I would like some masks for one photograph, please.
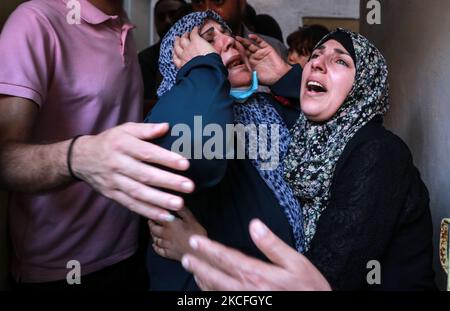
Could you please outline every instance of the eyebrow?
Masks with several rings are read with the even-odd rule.
[[[213,26],[209,27],[207,30],[202,33],[203,29],[205,28],[206,24],[204,24],[199,28],[199,32],[200,36],[202,36],[212,31],[213,30],[215,30],[215,27]],[[224,26],[219,24],[219,28],[220,33],[224,34],[230,31]],[[233,37],[235,37],[233,33],[231,31],[230,34]]]
[[[348,56],[351,57],[351,55],[347,52],[341,49],[337,48],[335,48],[334,51],[339,54],[343,54]]]
[[[338,48],[335,48],[333,49],[337,54],[346,55],[350,57],[352,56],[347,52],[343,50]],[[321,51],[325,50],[325,46],[323,45],[319,46],[316,50],[320,50]]]

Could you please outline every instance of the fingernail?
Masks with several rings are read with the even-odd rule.
[[[185,159],[182,159],[178,161],[178,164],[180,168],[185,168],[189,167],[189,161]]]
[[[196,283],[196,284],[200,286],[200,282],[198,278],[196,278],[198,277],[194,275],[194,279]]]
[[[191,237],[189,240],[189,245],[190,245],[192,249],[196,250],[198,247],[198,242],[196,238],[195,237]]]
[[[268,228],[260,221],[258,220],[254,222],[253,226],[253,230],[256,237],[257,238],[259,239],[264,237],[267,234],[268,230]]]
[[[180,198],[173,198],[171,199],[170,199],[169,203],[170,207],[177,209],[182,207],[183,205],[183,200]]]
[[[194,185],[193,183],[189,181],[184,181],[186,182],[182,182],[181,186],[184,191],[189,192],[193,191],[194,189]]]
[[[183,256],[182,259],[182,265],[184,269],[189,269],[189,264],[190,264],[189,260],[187,256]]]
[[[171,222],[175,220],[175,216],[174,216],[170,214],[163,214],[159,216],[160,220],[162,221]]]

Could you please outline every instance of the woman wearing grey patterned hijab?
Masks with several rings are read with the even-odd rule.
[[[270,255],[273,265],[268,266],[218,245],[199,238],[195,242],[199,249],[194,258],[187,256],[184,260],[186,268],[195,274],[203,289],[225,289],[244,290],[249,289],[294,290],[334,289],[343,290],[434,290],[432,228],[428,192],[414,164],[409,149],[400,138],[385,129],[382,124],[383,116],[388,109],[388,74],[385,60],[379,51],[362,35],[339,29],[320,41],[302,72],[297,65],[284,75],[274,79],[278,96],[299,96],[302,114],[291,131],[292,138],[284,166],[285,178],[291,186],[302,207],[306,253],[296,253],[280,241],[266,228],[251,237],[263,252]],[[269,57],[257,59],[262,65],[255,67],[260,77],[274,73],[274,58]],[[275,55],[248,42],[244,42],[253,62],[261,55]],[[221,253],[221,260],[214,262],[214,253]],[[258,282],[247,281],[258,275]],[[256,222],[250,232],[256,232]],[[251,272],[245,269],[251,265]]]
[[[326,277],[334,288],[357,289],[370,287],[363,276],[370,260],[378,260],[384,268],[394,272],[386,276],[381,288],[390,289],[406,289],[433,288],[432,253],[432,226],[428,201],[428,193],[413,162],[409,149],[400,138],[383,128],[382,120],[389,107],[387,62],[377,48],[362,35],[339,29],[320,40],[302,74],[300,105],[303,113],[291,132],[293,138],[285,162],[285,178],[291,186],[303,209],[306,254]],[[412,270],[416,276],[410,276]]]
[[[309,67],[304,70],[302,83],[301,104],[303,112],[292,132],[294,138],[292,142],[288,156],[285,161],[285,177],[291,184],[297,197],[301,199],[305,220],[304,227],[308,245],[313,238],[320,215],[327,206],[330,196],[330,191],[336,165],[348,142],[359,130],[376,116],[383,116],[388,109],[388,72],[385,60],[379,51],[365,38],[358,34],[340,29],[321,39],[312,55]],[[332,77],[337,75],[354,81],[350,92],[344,87],[337,83],[333,83]],[[329,48],[333,53],[330,60],[324,60],[318,59],[327,57],[326,51],[330,41],[335,43]],[[328,107],[333,114],[324,112]],[[342,96],[347,96],[342,103]],[[336,50],[344,47],[342,51]]]

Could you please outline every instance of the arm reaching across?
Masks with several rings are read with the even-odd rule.
[[[187,193],[193,191],[194,185],[189,179],[152,166],[156,165],[176,170],[186,170],[189,165],[188,161],[179,155],[168,151],[146,141],[165,135],[168,129],[167,124],[145,124],[127,123],[108,130],[98,135],[84,136],[78,139],[73,147],[71,161],[74,174],[102,194],[135,212],[151,219],[164,220],[173,218],[165,209],[176,210],[183,206],[183,198],[156,189],[167,189]],[[0,101],[0,184],[6,189],[18,192],[46,192],[66,186],[73,182],[67,167],[67,154],[70,140],[46,144],[33,144],[29,142],[33,125],[38,112],[36,104],[29,100],[17,97],[3,96]]]

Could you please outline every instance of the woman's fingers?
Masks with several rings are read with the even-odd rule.
[[[180,39],[179,37],[176,37],[175,40],[173,52],[173,60],[176,67],[177,68],[179,69],[184,65],[182,60],[183,58],[183,54],[184,50],[181,46]]]
[[[163,235],[163,233],[164,227],[153,221],[150,220],[148,221],[150,232],[152,236],[161,238]]]
[[[258,36],[254,34],[250,34],[249,37],[250,39],[255,41],[257,46],[258,45],[261,48],[266,48],[271,46],[268,43]]]
[[[153,240],[153,244],[154,244],[158,247],[162,249],[169,249],[171,245],[170,246],[170,242],[162,238],[152,236]]]
[[[174,55],[173,60],[174,64],[177,69],[180,69],[183,65],[182,61],[179,58],[175,56]]]
[[[185,255],[182,259],[182,264],[185,269],[191,272],[195,275],[195,280],[198,286],[203,290],[227,290],[225,291],[239,290],[241,286],[240,285],[239,281],[223,272],[220,270],[215,268],[205,261],[197,258],[190,255]]]
[[[253,241],[261,252],[265,254],[270,261],[276,265],[284,268],[288,268],[290,264],[297,262],[297,260],[300,254],[290,247],[265,226],[261,221],[257,219],[253,219],[250,223],[249,228],[250,233]]]
[[[180,43],[180,38],[179,36],[175,36],[174,39],[174,50],[177,46],[178,45],[179,47]]]
[[[184,220],[190,220],[195,219],[195,217],[192,213],[189,208],[185,207],[178,211],[177,210],[177,214]]]
[[[186,38],[181,38],[180,40],[180,44],[181,48],[185,49],[189,48],[190,42],[190,40]]]
[[[164,222],[158,222],[160,221],[150,219],[149,221],[148,219],[148,222],[149,228],[153,226],[164,226]]]
[[[258,267],[258,273],[268,274],[271,273],[271,266],[265,264],[253,258],[249,257],[238,251],[202,236],[196,235],[191,237],[189,243],[195,256],[207,262],[211,266],[239,280],[250,275],[254,275],[254,270]]]
[[[159,255],[163,257],[167,257],[167,250],[159,247],[154,243],[153,242],[152,246],[155,252]]]
[[[181,58],[182,55],[184,50],[181,46],[181,40],[178,36],[175,40],[174,47],[174,52],[173,54],[177,56],[179,58]]]
[[[200,37],[199,34],[199,27],[197,26],[195,26],[189,35],[189,39],[192,41],[193,40],[198,38],[196,37]]]
[[[250,40],[242,37],[237,36],[236,39],[239,42],[244,46],[246,50],[251,52],[251,54],[254,53],[260,49],[260,47]]]
[[[155,237],[160,238],[167,241],[171,240],[171,231],[174,225],[175,226],[181,226],[181,221],[180,219],[175,217],[174,221],[168,222],[161,222],[150,220],[148,222],[151,235]]]
[[[184,49],[186,49],[189,45],[191,41],[190,41],[189,37],[189,33],[185,33],[185,35],[184,33],[180,39],[180,46]]]

